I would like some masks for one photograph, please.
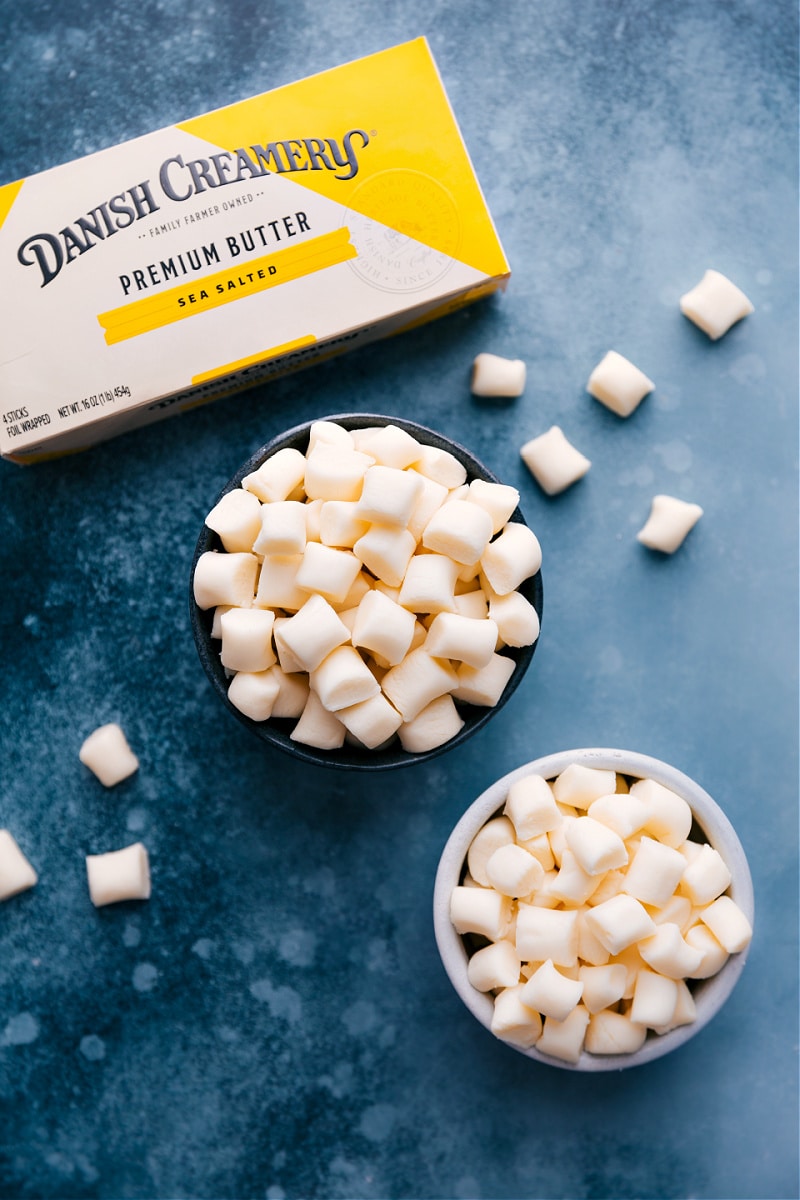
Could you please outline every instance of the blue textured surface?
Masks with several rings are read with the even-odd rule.
[[[40,885],[0,907],[0,1195],[7,1197],[485,1197],[797,1197],[797,17],[790,0],[680,0],[355,3],[91,3],[0,0],[0,183],[422,34],[428,35],[515,273],[505,295],[394,340],[65,460],[26,469],[2,463],[0,814],[40,873]],[[217,491],[243,458],[287,425],[350,408],[413,417],[455,436],[522,493],[522,508],[544,544],[545,622],[533,668],[501,715],[457,753],[375,782],[290,762],[224,716],[203,675],[189,634],[187,574],[197,531]],[[542,753],[586,745],[622,746],[663,758],[694,777],[725,807],[748,853],[756,891],[756,935],[745,974],[724,1011],[684,1049],[637,1071],[589,1079],[530,1063],[480,1030],[453,993],[436,956],[430,910],[434,869],[449,831],[467,804],[495,778]],[[87,895],[83,855],[142,838],[149,848],[155,885],[150,903],[93,910]],[[676,300],[712,265],[750,294],[757,311],[714,345],[680,315]],[[593,463],[589,476],[559,499],[545,500],[519,459],[518,446],[556,421]],[[633,359],[659,386],[628,421],[619,421],[584,393],[588,372],[611,345]],[[108,719],[121,722],[142,762],[139,774],[107,793],[76,759],[82,737]],[[706,514],[674,558],[655,557],[634,540],[657,490],[700,502]],[[469,397],[469,364],[481,349],[526,359],[529,371],[525,396],[503,404]]]

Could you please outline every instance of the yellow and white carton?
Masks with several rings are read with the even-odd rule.
[[[81,448],[157,419],[442,315],[506,285],[510,271],[427,42],[423,37],[0,188],[0,454],[22,464]]]

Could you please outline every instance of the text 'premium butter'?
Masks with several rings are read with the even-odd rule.
[[[510,271],[427,43],[422,38],[0,187],[0,454],[22,464],[76,449],[437,317],[504,286]]]

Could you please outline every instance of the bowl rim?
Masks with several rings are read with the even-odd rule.
[[[387,752],[363,749],[347,744],[337,750],[323,750],[290,740],[288,732],[292,724],[290,720],[256,722],[237,709],[228,698],[225,678],[218,654],[213,651],[210,631],[213,609],[201,610],[194,600],[193,581],[197,563],[203,551],[222,548],[218,536],[204,524],[194,549],[189,575],[189,613],[191,629],[202,667],[219,699],[233,716],[259,738],[298,760],[332,769],[373,771],[395,769],[419,764],[455,749],[480,730],[505,706],[522,681],[539,644],[540,635],[532,646],[517,648],[505,647],[503,653],[518,663],[496,706],[484,708],[473,706],[475,713],[454,737],[431,750],[415,754],[402,750],[396,741]],[[468,479],[477,478],[496,483],[503,483],[482,461],[455,439],[414,420],[385,414],[350,412],[311,418],[277,434],[247,458],[221,488],[214,503],[239,486],[244,478],[279,450],[308,436],[313,425],[319,422],[337,423],[349,429],[360,429],[378,425],[395,425],[430,445],[449,450],[466,466]],[[541,569],[519,587],[534,606],[541,626],[543,615],[543,589]],[[509,520],[528,524],[519,504]]]
[[[573,763],[601,769],[613,769],[622,774],[652,779],[680,795],[689,803],[694,817],[710,845],[722,854],[733,878],[728,891],[753,926],[754,916],[754,891],[749,865],[736,831],[723,810],[696,781],[666,762],[638,752],[604,748],[586,748],[556,752],[534,759],[496,780],[468,806],[448,837],[437,868],[433,896],[434,935],[444,968],[462,1002],[489,1033],[493,1003],[491,996],[474,988],[467,979],[468,955],[462,937],[454,929],[449,916],[450,892],[461,878],[469,844],[479,829],[502,808],[510,786],[517,780],[535,773],[551,779]],[[582,1072],[619,1070],[652,1062],[689,1041],[716,1015],[731,994],[744,968],[750,947],[730,955],[717,975],[696,982],[693,993],[698,1007],[695,1021],[661,1035],[649,1034],[641,1049],[629,1054],[593,1055],[584,1050],[575,1064],[547,1056],[535,1046],[525,1049],[499,1039],[506,1046],[543,1065]]]

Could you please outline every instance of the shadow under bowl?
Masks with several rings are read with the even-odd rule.
[[[444,848],[435,879],[433,907],[435,937],[445,971],[462,1001],[479,1022],[491,1033],[493,996],[476,990],[468,980],[469,937],[458,934],[450,921],[450,895],[465,875],[467,852],[473,839],[486,822],[501,813],[512,783],[535,773],[550,781],[573,763],[592,768],[613,770],[634,779],[651,779],[679,795],[689,804],[693,815],[691,839],[710,843],[726,863],[733,879],[727,892],[753,925],[754,902],[752,881],[747,859],[736,832],[721,808],[696,782],[668,764],[639,753],[615,749],[579,749],[557,753],[534,760],[499,779],[471,804],[454,828]],[[614,1055],[598,1055],[583,1051],[576,1065],[545,1054],[534,1046],[526,1050],[505,1041],[509,1047],[542,1064],[565,1069],[589,1072],[618,1070],[648,1063],[687,1043],[717,1014],[732,992],[744,968],[748,952],[748,948],[730,955],[717,975],[701,980],[687,980],[696,1006],[696,1020],[660,1035],[650,1031],[639,1051]]]
[[[485,726],[508,701],[520,683],[533,658],[538,643],[520,648],[504,647],[502,653],[514,660],[516,666],[496,706],[490,708],[457,703],[464,724],[458,734],[440,746],[422,753],[405,752],[397,739],[385,747],[372,750],[347,742],[337,750],[323,750],[290,740],[290,734],[296,722],[288,719],[272,719],[262,722],[253,721],[231,703],[227,694],[229,680],[220,661],[219,642],[211,637],[213,609],[203,610],[195,603],[193,592],[194,571],[199,557],[207,551],[223,551],[219,535],[204,525],[195,549],[190,574],[190,621],[200,661],[215,692],[228,711],[257,737],[302,761],[340,769],[376,771],[414,765],[455,749]],[[240,485],[245,476],[255,471],[270,457],[281,449],[290,448],[306,453],[311,425],[320,420],[333,422],[351,430],[392,424],[402,429],[423,444],[451,453],[464,465],[468,481],[475,479],[495,483],[502,482],[467,449],[451,439],[414,421],[378,414],[348,413],[316,418],[279,434],[244,462],[225,485],[213,503]],[[541,571],[521,584],[518,590],[534,607],[541,623],[543,604],[542,580]],[[515,522],[527,523],[518,507],[510,519]]]

